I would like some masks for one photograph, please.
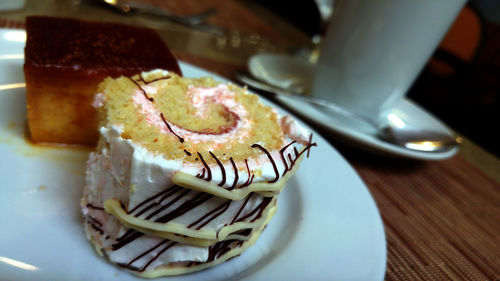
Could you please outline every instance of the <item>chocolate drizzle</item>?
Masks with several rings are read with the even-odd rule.
[[[232,185],[228,190],[232,190],[236,187],[239,177],[239,175],[238,170],[234,161],[232,157],[230,157],[230,161],[232,165],[235,175],[235,178]]]
[[[166,239],[159,242],[150,248],[141,253],[128,262],[126,263],[118,263],[118,266],[130,270],[139,272],[143,272],[156,260],[163,254],[171,248],[177,244],[177,242]],[[245,241],[243,240],[238,240],[232,239],[230,240],[222,241],[211,245],[208,249],[208,258],[206,262],[192,261],[186,261],[186,267],[188,267],[205,263],[208,263],[220,258],[231,250],[237,247],[241,247]],[[248,236],[251,232],[247,229],[246,229],[237,234]],[[139,266],[134,266],[134,262],[135,263],[146,257],[148,258]]]
[[[118,263],[119,266],[123,268],[140,272],[144,272],[148,266],[152,263],[158,258],[166,251],[177,243],[177,242],[172,241],[165,239],[151,248],[142,253],[132,260],[126,264],[122,263]],[[163,245],[167,245],[157,253],[151,258],[140,268],[132,266],[132,264],[143,257],[152,252],[158,248]],[[167,243],[170,242],[172,243]]]
[[[312,140],[313,134],[311,133],[308,140],[308,144],[312,144]],[[309,158],[310,153],[310,149],[307,149],[307,153],[306,157]]]
[[[147,100],[151,101],[149,102],[154,102],[154,99],[147,94],[146,92],[139,83],[130,77],[127,77],[130,81],[134,83],[143,94]]]
[[[150,102],[154,102],[154,101],[153,97],[150,97],[144,89],[139,83],[140,82],[141,82],[147,85],[151,83],[156,82],[161,80],[165,80],[170,78],[170,76],[162,77],[149,81],[145,81],[143,77],[141,75],[140,78],[138,80],[134,80],[134,79],[130,77],[126,77],[135,84],[143,94]]]
[[[147,85],[148,85],[155,82],[163,80],[167,80],[171,78],[171,76],[167,76],[154,79],[149,81],[145,81],[143,76],[141,75],[139,79],[135,81],[140,82],[141,82]]]
[[[182,144],[184,141],[185,140],[174,132],[169,124],[166,120],[163,114],[164,113],[160,113],[160,116],[163,121],[171,133],[177,137]]]
[[[242,205],[234,217],[231,221],[230,224],[232,224],[239,220],[238,219],[245,206],[249,203],[248,202],[250,199],[254,194],[255,193],[250,193],[252,194],[249,194],[245,200],[244,204],[242,204]]]
[[[284,170],[280,177],[280,174],[277,165],[271,154],[266,148],[259,144],[255,144],[251,145],[251,148],[258,148],[266,155],[273,168],[275,174],[275,178],[267,182],[270,183],[275,183],[283,176],[292,169],[298,159],[303,153],[307,152],[307,157],[309,154],[310,148],[317,145],[316,143],[312,143],[312,135],[311,133],[308,143],[303,148],[302,152],[298,153],[297,147],[293,146],[294,158],[291,153],[285,153],[289,147],[296,143],[296,141],[292,141],[280,149],[279,151],[283,164]],[[231,186],[226,188],[228,190],[232,190],[236,188],[243,188],[251,184],[255,175],[253,171],[249,168],[248,159],[244,159],[247,170],[248,177],[246,182],[239,186],[236,185],[239,179],[238,173],[238,169],[234,160],[231,156],[229,159],[233,168],[235,174],[235,178]],[[197,174],[196,177],[210,182],[212,178],[211,170],[199,152],[197,153],[202,162],[204,167],[201,173]],[[221,161],[217,158],[213,152],[209,151],[209,153],[219,166],[221,171],[222,179],[218,186],[222,187],[226,182],[226,173],[225,168]],[[205,171],[209,172],[206,178],[205,176]]]
[[[161,215],[153,221],[159,223],[166,223],[178,217],[199,206],[214,196],[203,192],[199,192],[194,196],[181,204],[172,210],[170,210],[165,214],[160,213],[188,194],[193,191],[185,190],[178,186],[174,186],[150,197],[141,202],[131,211],[124,210],[129,214],[138,217],[148,211],[152,212],[142,219],[151,220],[154,216]],[[253,222],[260,218],[264,210],[272,200],[272,197],[265,197],[258,205],[241,216],[249,201],[256,193],[250,193],[247,197],[229,223],[224,226],[233,224],[237,222],[246,221]],[[231,200],[226,200],[213,209],[202,215],[186,227],[199,230],[218,217],[226,212],[229,208],[233,201]],[[117,250],[145,234],[133,229],[131,229],[116,239],[116,243],[112,244],[112,250]],[[103,226],[100,222],[95,223],[89,215],[89,223],[96,226],[93,228],[100,232],[95,227]],[[172,197],[169,201],[165,201],[165,199]],[[180,193],[179,195],[175,196],[176,193]]]
[[[292,141],[292,142],[285,146],[281,149],[280,148],[280,153],[285,169],[284,167],[284,171],[282,175],[283,177],[291,168],[291,165],[289,169],[285,156],[283,154],[286,149],[291,145],[295,143],[297,141]],[[292,161],[291,158],[290,161]],[[290,158],[290,153],[289,156]]]
[[[86,205],[87,209],[88,208],[99,210],[104,210],[104,209],[103,207],[99,207],[89,203],[89,204]]]
[[[307,157],[312,146],[316,146],[318,144],[310,142],[312,141],[312,135],[311,133],[309,140],[309,142],[304,146],[303,151],[299,153],[296,147],[293,147],[293,152],[295,156],[295,158],[293,158],[291,153],[287,153],[287,157],[285,157],[284,153],[287,148],[291,145],[295,143],[295,141],[292,142],[280,149],[280,154],[285,168],[283,173],[282,176],[284,176],[287,172],[291,170],[301,155],[307,151]],[[288,158],[289,162],[290,162],[289,166],[288,166],[286,158]]]
[[[223,186],[225,184],[226,180],[226,176],[225,169],[223,165],[217,157],[210,151],[209,152],[209,153],[215,160],[220,168],[222,176],[222,180],[221,181],[218,185],[219,186]]]
[[[155,220],[155,222],[160,223],[164,223],[168,222],[173,219],[180,216],[201,204],[210,199],[210,198],[214,196],[206,193],[200,192],[198,194],[191,199],[185,202],[175,209],[168,213]]]
[[[139,204],[131,211],[125,211],[129,214],[138,217],[148,211],[153,211],[143,219],[150,220],[182,198],[188,195],[192,191],[188,190],[182,190],[183,188],[175,186],[148,198]],[[195,196],[181,204],[181,205],[158,218],[154,220],[154,222],[161,223],[165,223],[195,208],[214,196],[203,192],[198,192]],[[232,224],[253,217],[252,222],[261,217],[263,211],[271,201],[272,197],[263,198],[262,202],[255,208],[243,217],[239,217],[251,198],[255,193],[251,192],[247,197],[234,217],[229,224]],[[190,228],[196,226],[198,230],[220,215],[227,211],[233,200],[227,200],[207,213],[203,215],[192,223],[186,227]],[[173,197],[177,193],[181,193],[168,201],[164,201],[169,197]],[[119,238],[118,240],[126,239],[127,233],[123,238]],[[254,216],[258,211],[258,215],[254,217]]]
[[[188,228],[190,228],[198,224],[200,224],[194,229],[199,230],[204,226],[223,213],[228,209],[232,201],[233,200],[227,200],[227,201],[214,209],[208,213],[204,215],[194,222],[192,224],[188,225]]]
[[[146,271],[151,264],[159,258],[166,252],[179,243],[168,239],[163,239],[131,259],[131,260],[125,263],[117,263],[118,266],[133,271],[142,272]],[[205,262],[210,262],[215,260],[236,247],[240,247],[246,241],[231,239],[229,240],[218,242],[209,247],[208,260]],[[143,233],[131,229],[121,236],[115,239],[116,243],[112,245],[112,250],[115,251],[119,250],[123,247],[144,235]],[[251,233],[251,229],[243,229],[233,233],[244,236],[249,236]],[[198,265],[204,262],[192,261],[185,261],[187,262],[186,266]],[[101,229],[96,229],[102,236],[105,232]],[[106,239],[110,239],[109,235],[106,235]],[[88,221],[87,222],[92,226],[92,222]],[[139,263],[137,266],[133,265]]]
[[[116,239],[116,242],[118,243],[112,244],[112,250],[114,251],[118,250],[123,247],[132,242],[138,238],[144,235],[144,233],[137,231],[133,229],[130,229],[124,234]]]
[[[255,221],[261,217],[264,210],[269,204],[272,200],[272,197],[265,197],[259,205],[254,209],[250,212],[244,216],[240,218],[235,217],[236,221],[234,222],[239,222],[244,221],[253,217],[254,218],[250,220],[250,222],[254,222]],[[244,203],[243,207],[245,205]]]
[[[89,219],[92,223],[93,224],[98,225],[96,226],[102,227],[102,223],[99,221],[94,217],[89,215],[88,217]]]
[[[197,174],[196,178],[197,177],[200,178],[204,178],[205,174],[205,170],[206,172],[205,168],[203,168],[201,173]]]
[[[102,236],[104,233],[104,232],[102,228],[103,224],[95,218],[92,216],[91,215],[87,216],[88,220],[87,221],[90,226],[96,231],[100,233]]]
[[[148,95],[146,91],[144,89],[138,82],[142,82],[147,85],[151,83],[156,82],[162,80],[170,79],[170,76],[163,77],[151,80],[151,81],[146,82],[142,76],[137,81],[131,78],[132,77],[127,77],[128,79],[134,83],[143,94],[147,100],[151,101],[149,102],[154,102],[154,99]],[[170,125],[166,120],[163,114],[164,113],[160,113],[160,116],[162,120],[165,124],[171,133],[177,137],[182,144],[185,140],[173,131]],[[187,151],[185,150],[187,154],[188,152]]]
[[[238,188],[242,188],[247,186],[251,184],[254,178],[254,174],[252,170],[252,175],[248,164],[248,160],[246,158],[245,160],[245,164],[247,169],[248,175],[247,181],[242,185]]]
[[[208,257],[207,262],[211,262],[228,252],[236,246],[240,246],[242,245],[244,241],[234,240],[225,240],[227,241],[222,241],[215,244],[209,247],[209,253]]]
[[[158,193],[146,199],[127,213],[135,213],[134,216],[145,213],[145,210],[150,210],[158,208],[152,212],[156,214],[159,209],[163,209],[164,205],[172,206],[172,204],[188,194],[191,190],[185,190],[178,186],[174,186]],[[148,267],[166,251],[177,243],[168,239],[164,239],[150,248],[139,254],[128,262],[119,264],[119,266],[132,270],[141,272],[145,271]],[[255,193],[251,193],[245,200],[229,223],[229,225],[239,222],[244,221],[254,222],[261,217],[266,207],[272,202],[272,198],[268,197],[264,198],[257,206],[246,212],[242,216],[244,210]],[[199,192],[193,197],[154,221],[164,223],[189,211],[202,204],[213,196],[207,193]],[[232,200],[226,200],[194,221],[186,227],[199,230],[218,217],[225,213],[233,202]],[[209,247],[209,258],[207,262],[212,261],[235,247],[241,246],[245,242],[233,239],[219,242]],[[134,229],[130,229],[122,235],[116,238],[114,243],[110,246],[112,251],[117,251],[140,238],[145,234]],[[93,229],[102,235],[105,234],[101,227],[103,224],[92,216],[88,215],[87,222]],[[245,236],[251,235],[251,228],[248,229],[242,229],[232,233]],[[147,260],[141,263],[141,266],[134,266],[134,264],[147,257]],[[103,208],[93,206],[95,210],[104,212]],[[170,201],[164,202],[167,198],[173,197]],[[146,220],[151,219],[152,215],[148,215]],[[181,194],[175,197],[176,192]],[[104,239],[110,239],[109,235]]]
[[[254,144],[250,147],[254,148],[258,148],[264,152],[267,156],[273,167],[275,174],[276,174],[275,179],[268,181],[268,183],[272,183],[277,182],[280,177],[276,164],[274,160],[268,150],[258,144]]]
[[[102,229],[94,224],[90,224],[93,229],[97,231],[102,235],[104,233]]]
[[[158,202],[154,202],[144,207],[141,211],[137,212],[134,216],[137,217],[144,213],[145,212],[156,206],[158,206],[167,198],[171,196],[176,193],[182,189],[180,186],[174,185],[176,186],[174,186],[163,191],[143,201],[135,207],[130,211],[127,211],[128,215],[133,213],[147,203],[161,196],[162,196]]]
[[[183,190],[180,194],[167,203],[163,205],[161,204],[156,204],[161,207],[158,208],[146,217],[145,219],[148,220],[160,213],[191,192],[190,190]],[[176,217],[175,214],[169,213],[168,214],[163,216],[159,219],[155,220],[155,222],[166,222]],[[168,218],[165,216],[169,216]],[[184,202],[183,207],[185,203]],[[194,205],[193,208],[195,207]],[[174,210],[175,211],[178,209]]]
[[[205,161],[202,155],[198,152],[197,153],[204,166],[203,173],[202,175],[197,175],[196,177],[203,179],[207,181],[210,181],[212,178],[211,170],[210,168]],[[207,171],[207,176],[205,179],[205,168]]]
[[[177,244],[177,242],[166,239],[159,242],[153,246],[141,253],[126,263],[118,263],[118,266],[128,269],[133,271],[142,272],[146,271],[149,266],[163,254],[171,248]],[[206,262],[192,261],[186,261],[186,267],[208,263],[220,258],[231,250],[237,247],[241,247],[245,241],[243,240],[238,240],[232,239],[230,240],[218,242],[212,245],[208,249],[208,258]],[[250,229],[246,229],[239,232],[238,234],[244,235],[246,236],[250,235],[251,231]],[[144,258],[148,258],[139,266],[134,266],[134,263],[138,262]]]

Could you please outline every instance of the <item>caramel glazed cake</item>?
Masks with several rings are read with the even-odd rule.
[[[296,171],[303,156],[308,155],[313,145],[312,135],[289,116],[281,116],[273,109],[262,104],[257,96],[233,85],[216,83],[212,78],[188,79],[163,70],[155,70],[131,77],[108,78],[100,84],[94,103],[100,115],[100,138],[96,152],[91,153],[87,165],[86,185],[81,203],[87,236],[100,254],[119,266],[144,277],[152,277],[181,274],[201,270],[218,264],[241,253],[255,242],[275,212],[277,197],[287,181]]]

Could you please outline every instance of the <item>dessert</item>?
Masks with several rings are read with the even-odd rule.
[[[81,203],[87,235],[99,253],[105,254],[111,262],[144,277],[180,274],[200,270],[220,263],[239,254],[254,243],[276,211],[279,192],[284,188],[286,182],[296,171],[300,162],[316,144],[312,142],[312,135],[289,116],[280,116],[276,111],[260,102],[258,97],[237,86],[219,83],[210,78],[188,79],[164,70],[155,70],[130,77],[108,78],[100,84],[94,102],[100,117],[100,137],[96,151],[91,153],[87,165],[86,185]]]
[[[97,114],[91,104],[98,85],[104,78],[135,74],[145,70],[163,68],[180,74],[180,70],[175,59],[157,33],[149,29],[109,23],[90,22],[72,19],[37,16],[29,16],[26,22],[27,37],[24,68],[27,91],[28,122],[32,141],[71,144],[95,145],[98,139]]]

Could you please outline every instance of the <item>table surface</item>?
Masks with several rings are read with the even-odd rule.
[[[329,133],[315,128],[338,149],[360,175],[372,194],[380,210],[384,224],[388,249],[386,280],[500,280],[500,188],[500,160],[465,138],[459,153],[448,160],[429,162],[385,158],[356,150],[338,141]],[[232,79],[236,70],[245,68],[248,57],[255,53],[268,51],[285,52],[310,44],[307,36],[268,11],[249,1],[218,0],[214,1],[202,0],[141,1],[163,6],[176,14],[189,14],[213,7],[219,8],[217,14],[208,19],[208,23],[227,29],[224,35],[216,35],[194,30],[190,28],[156,18],[136,15],[128,16],[115,13],[96,5],[94,1],[44,1],[28,0],[22,9],[0,12],[0,28],[23,28],[26,15],[52,15],[119,22],[156,28],[179,59]]]

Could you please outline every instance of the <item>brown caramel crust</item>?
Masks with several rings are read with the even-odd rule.
[[[48,68],[56,72],[68,71],[73,72],[82,72],[87,75],[97,74],[114,77],[134,74],[139,71],[161,68],[180,73],[179,66],[169,50],[157,33],[153,30],[145,28],[128,26],[120,24],[83,21],[74,19],[39,16],[27,17],[26,25],[27,33],[27,42],[25,52],[25,67]]]
[[[154,30],[111,23],[92,22],[73,19],[41,16],[30,16],[26,20],[27,40],[25,50],[25,60],[24,69],[27,87],[28,120],[31,138],[33,142],[93,145],[97,142],[98,135],[97,128],[98,124],[96,111],[91,105],[99,83],[108,77],[130,76],[141,72],[160,68],[181,74],[178,63],[161,38]]]

